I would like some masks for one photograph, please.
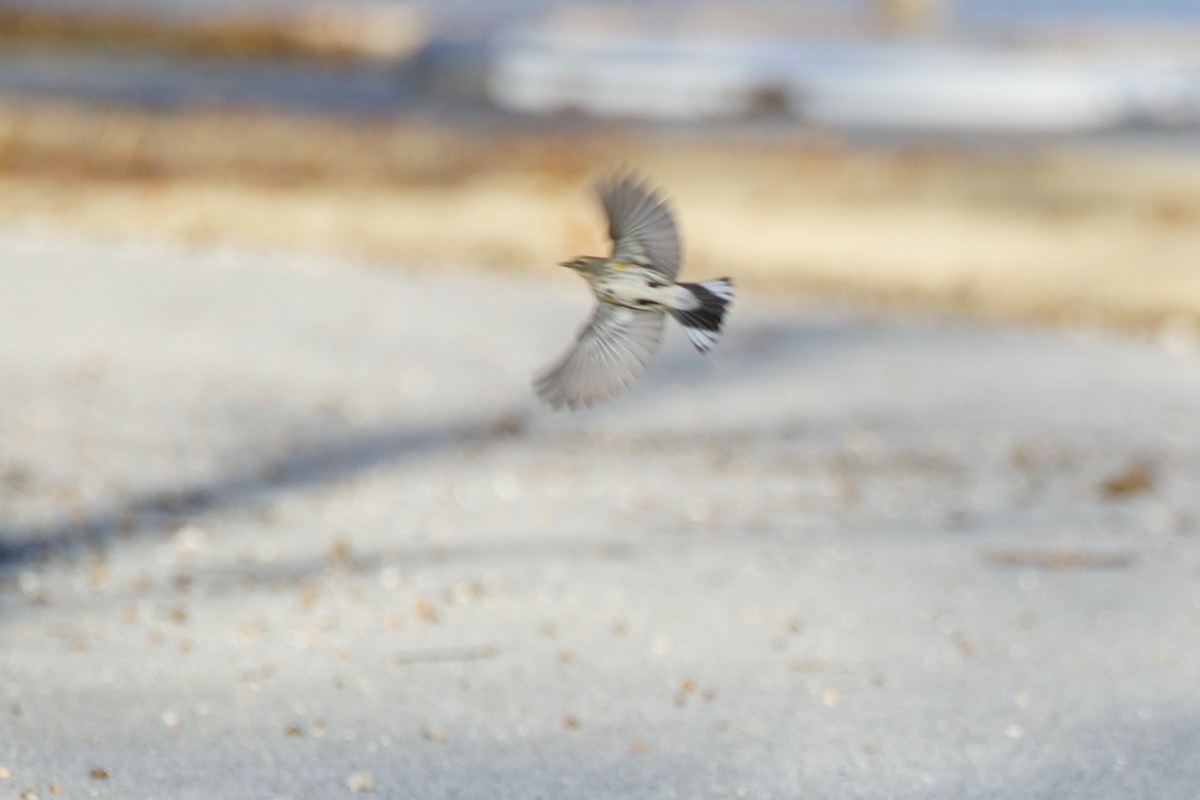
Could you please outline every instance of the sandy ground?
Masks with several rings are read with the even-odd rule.
[[[746,288],[721,347],[702,359],[675,330],[654,368],[630,394],[593,413],[556,416],[536,406],[528,375],[559,352],[586,311],[585,291],[564,272],[530,279],[448,269],[399,272],[361,261],[287,257],[244,248],[118,245],[25,226],[0,236],[0,642],[0,797],[332,798],[366,790],[394,798],[1193,798],[1200,778],[1200,505],[1193,480],[1200,466],[1200,377],[1194,361],[1148,341],[864,315],[779,302]]]
[[[1200,340],[1200,163],[1196,149],[1007,142],[857,147],[820,133],[765,134],[630,130],[605,126],[447,125],[416,118],[363,120],[215,110],[160,112],[9,102],[0,104],[0,221],[65,223],[90,234],[120,237],[167,236],[191,242],[298,248],[395,264],[475,264],[498,270],[536,272],[572,253],[602,251],[604,228],[588,185],[603,169],[622,164],[638,167],[674,198],[689,262],[699,272],[732,272],[769,291],[849,296],[876,304],[937,309],[990,317],[1165,327]]]

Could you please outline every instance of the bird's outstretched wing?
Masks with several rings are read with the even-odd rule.
[[[653,190],[634,175],[604,176],[594,183],[609,220],[609,235],[613,242],[613,259],[652,267],[673,279],[678,272],[680,264],[680,244],[675,224],[669,207]]]
[[[539,397],[554,409],[590,406],[615,395],[632,385],[644,371],[659,347],[665,315],[658,311],[646,311],[600,303],[590,321],[580,331],[572,348],[535,380],[534,384]]]

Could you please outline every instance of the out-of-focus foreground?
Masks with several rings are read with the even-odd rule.
[[[218,798],[342,796],[649,798],[1020,798],[1192,800],[1200,773],[1200,542],[1198,377],[1189,360],[1140,343],[901,321],[766,305],[748,292],[716,353],[701,359],[675,330],[652,370],[627,396],[589,414],[549,415],[529,395],[529,373],[561,348],[587,307],[576,284],[517,275],[397,275],[346,262],[148,247],[10,233],[0,247],[6,290],[0,298],[0,427],[6,452],[0,485],[0,793]]]

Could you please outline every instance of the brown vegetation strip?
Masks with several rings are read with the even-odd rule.
[[[1031,568],[1047,570],[1110,570],[1123,569],[1132,566],[1135,560],[1133,555],[1125,553],[1101,552],[1090,552],[1078,550],[1026,550],[1006,549],[986,552],[982,557],[984,562],[992,566],[1015,568]]]
[[[202,56],[276,57],[294,56],[341,59],[394,59],[411,55],[427,36],[426,21],[411,8],[374,6],[285,8],[254,10],[210,10],[204,13],[166,13],[149,9],[123,8],[39,8],[29,4],[18,7],[0,6],[0,43],[44,43],[150,49]]]
[[[1194,332],[1200,308],[1200,156],[1059,149],[858,148],[815,137],[739,138],[624,133],[610,128],[463,128],[405,119],[365,121],[314,116],[203,110],[162,113],[34,104],[0,104],[0,220],[52,220],[104,235],[180,237],[195,242],[222,240],[363,256],[396,263],[546,270],[566,255],[605,250],[603,223],[587,185],[595,174],[615,164],[635,164],[665,188],[677,205],[689,274],[734,274],[745,285],[788,291],[845,293],[863,300],[926,306],[993,317],[1171,326],[1172,332]]]

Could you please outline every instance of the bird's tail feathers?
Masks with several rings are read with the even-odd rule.
[[[719,336],[727,308],[733,299],[733,284],[731,278],[721,278],[697,283],[680,283],[679,286],[690,291],[697,302],[695,306],[689,309],[672,309],[670,313],[683,327],[689,338],[700,352],[708,352],[716,342]]]

